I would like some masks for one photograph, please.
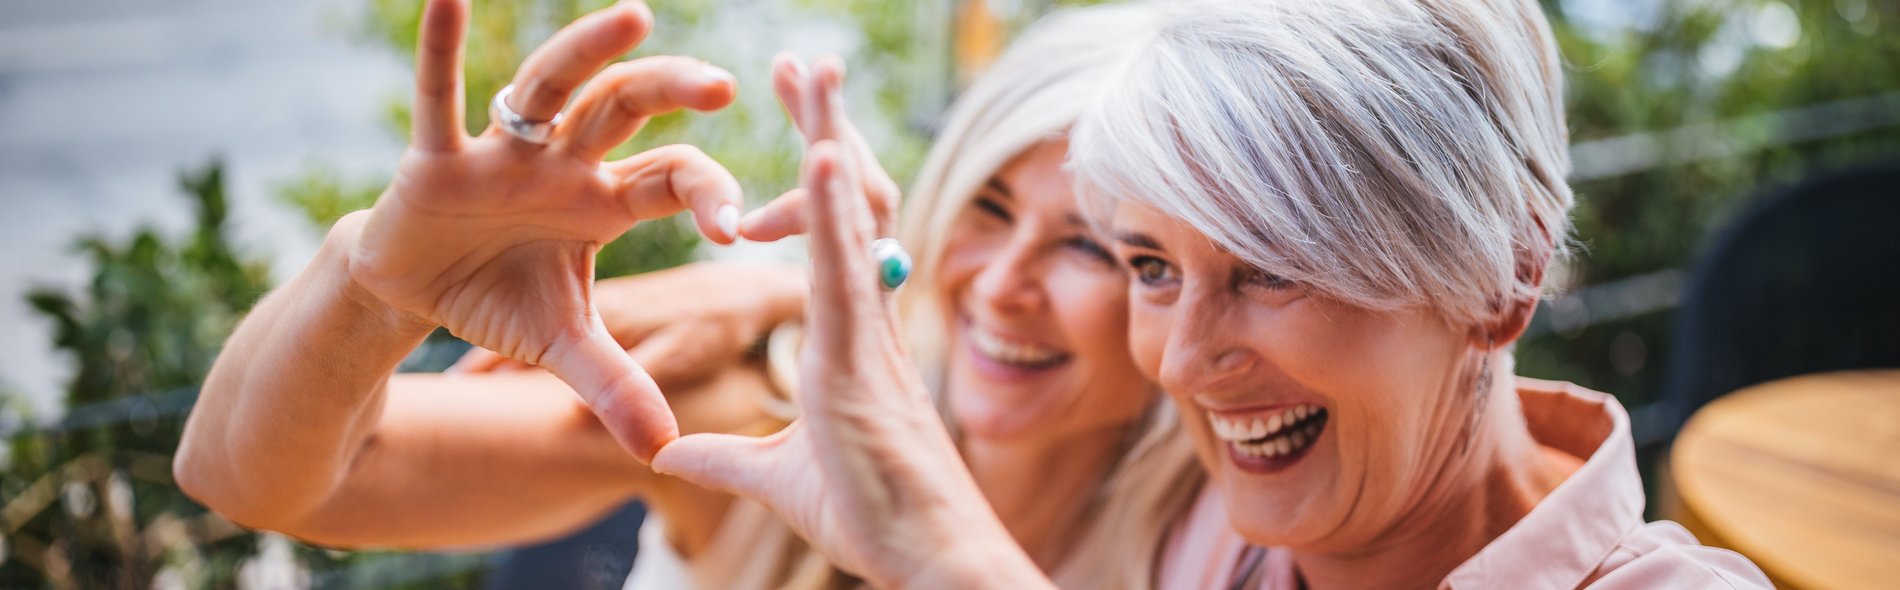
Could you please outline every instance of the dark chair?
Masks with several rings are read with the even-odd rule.
[[[1900,167],[1888,166],[1816,177],[1776,192],[1750,208],[1718,234],[1694,268],[1674,326],[1673,351],[1661,399],[1634,424],[1638,443],[1667,443],[1697,409],[1720,396],[1747,386],[1796,375],[1851,369],[1900,367]]]

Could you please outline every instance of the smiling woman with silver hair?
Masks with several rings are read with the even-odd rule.
[[[1541,297],[1546,267],[1564,250],[1571,202],[1558,54],[1543,16],[1532,0],[1276,1],[1172,4],[1154,34],[1125,40],[1136,48],[1076,126],[1069,157],[1080,188],[1099,199],[1101,216],[1130,275],[1130,344],[1141,370],[1171,393],[1213,485],[1174,533],[1176,548],[1232,528],[1255,546],[1171,553],[1173,563],[1196,562],[1221,586],[1261,588],[1518,587],[1769,587],[1761,572],[1738,554],[1701,546],[1673,522],[1646,523],[1626,414],[1612,397],[1571,385],[1516,377],[1510,352]],[[852,287],[853,247],[815,254],[819,274],[847,284],[815,286],[823,296],[811,312],[828,342],[807,359],[808,378],[830,386],[806,402],[806,426],[764,443],[714,437],[684,437],[657,455],[655,467],[763,499],[836,559],[883,585],[1029,588],[1043,584],[992,526],[933,436],[891,426],[916,423],[911,380],[862,366],[901,350],[882,344],[873,295]],[[816,231],[815,242],[853,243],[851,198],[833,194],[814,217],[843,216]],[[812,461],[825,470],[785,479],[772,461]]]

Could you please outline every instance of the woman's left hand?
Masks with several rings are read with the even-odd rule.
[[[883,224],[874,214],[860,175],[865,173],[842,140],[841,64],[833,59],[817,63],[810,95],[822,109],[803,126],[813,138],[803,172],[801,224],[811,230],[812,291],[796,401],[801,417],[785,430],[766,438],[705,434],[683,437],[662,448],[652,464],[656,471],[755,499],[772,508],[834,563],[882,587],[1047,587],[1047,581],[1006,532],[976,487],[931,402],[911,360],[900,345],[894,313],[882,291],[870,249]]]

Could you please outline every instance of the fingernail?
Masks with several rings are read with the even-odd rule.
[[[733,79],[732,75],[721,68],[708,64],[702,65],[700,75],[703,81],[708,84],[723,83],[730,83]]]
[[[720,207],[715,214],[715,224],[725,236],[736,238],[738,234],[738,229],[740,214],[736,206],[728,204]]]

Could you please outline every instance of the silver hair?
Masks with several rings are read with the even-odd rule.
[[[1069,160],[1080,188],[1096,202],[1142,203],[1189,224],[1251,265],[1343,302],[1377,310],[1427,305],[1457,323],[1487,322],[1508,301],[1538,295],[1543,265],[1565,250],[1572,201],[1559,57],[1547,23],[1534,0],[1273,0],[1269,1],[1192,1],[1171,5],[1153,35],[1127,41],[1140,47],[1118,66],[1116,78],[1080,118],[1073,133]]]

